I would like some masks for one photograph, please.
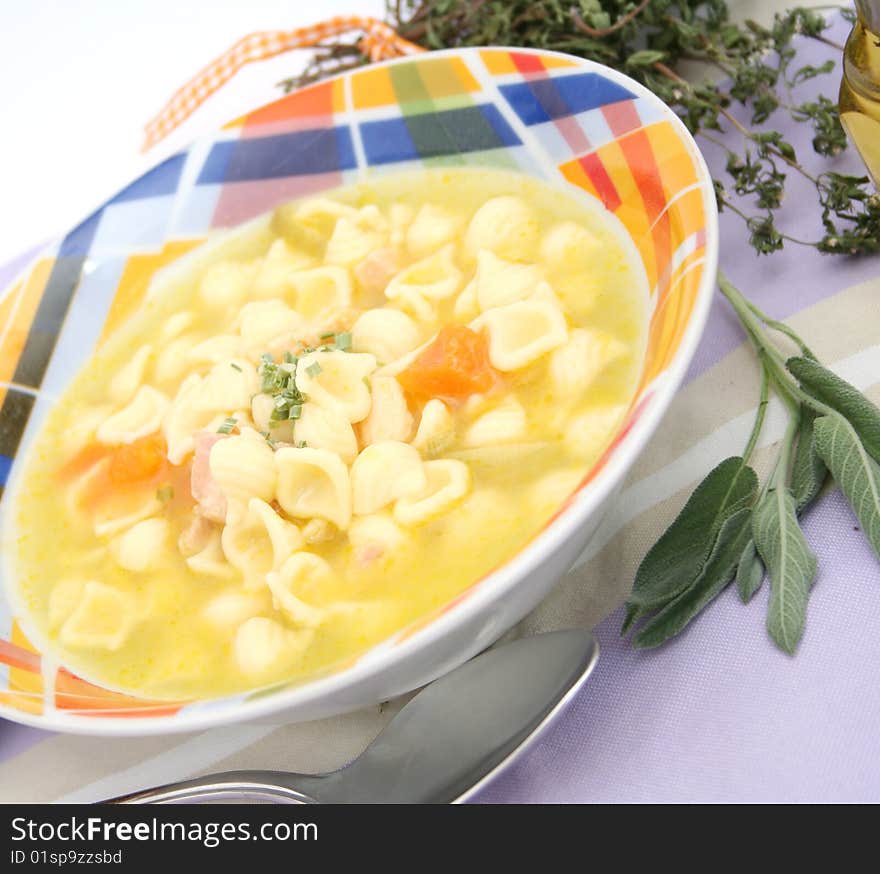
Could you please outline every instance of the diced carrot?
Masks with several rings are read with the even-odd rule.
[[[111,458],[109,469],[109,477],[111,482],[117,485],[140,482],[155,478],[166,466],[166,448],[164,439],[158,435],[150,435],[123,446],[115,450]]]
[[[62,481],[78,477],[108,455],[107,447],[97,444],[89,444],[78,452],[57,470],[57,475]]]
[[[425,348],[406,370],[399,374],[398,379],[407,394],[417,398],[428,398],[435,397],[454,401],[463,399],[473,394],[484,393],[493,388],[500,380],[500,374],[491,366],[488,355],[488,342],[484,335],[462,325],[446,325],[439,333],[433,342]]]

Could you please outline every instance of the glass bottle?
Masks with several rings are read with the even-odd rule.
[[[846,43],[844,53],[844,71],[839,100],[841,122],[851,141],[855,144],[863,159],[876,186],[880,187],[880,0],[855,0],[858,18]]]

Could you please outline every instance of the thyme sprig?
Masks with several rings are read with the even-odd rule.
[[[832,160],[848,147],[835,102],[838,80],[832,59],[818,65],[797,64],[794,38],[800,36],[823,42],[843,51],[825,33],[829,26],[821,11],[796,8],[775,17],[772,25],[732,22],[726,0],[497,0],[409,0],[388,5],[387,19],[401,36],[428,49],[491,45],[521,46],[561,51],[595,60],[628,74],[654,92],[678,114],[692,133],[727,152],[725,171],[714,183],[719,207],[743,218],[752,247],[760,254],[774,253],[787,243],[809,245],[824,253],[864,254],[880,251],[880,202],[867,177],[837,173]],[[816,213],[821,222],[813,239],[799,239],[787,232],[780,211],[790,175],[802,176],[815,189]],[[367,62],[354,43],[326,45],[318,51],[302,75],[281,82],[287,90]],[[812,128],[812,149],[827,166],[818,173],[809,170],[787,136],[774,126],[781,114]],[[723,88],[706,75],[698,82],[685,75],[684,68],[698,62],[728,82]],[[803,101],[793,97],[799,85],[815,78],[829,92]],[[738,134],[738,145],[723,143],[717,134],[732,129]]]

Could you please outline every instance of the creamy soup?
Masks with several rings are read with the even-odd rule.
[[[459,169],[394,175],[285,205],[189,258],[153,288],[143,308],[97,350],[51,415],[32,448],[15,506],[16,596],[32,632],[64,665],[101,684],[155,698],[213,697],[330,670],[448,601],[515,553],[543,527],[608,445],[632,399],[643,359],[647,305],[645,278],[629,243],[600,211],[528,177],[497,171]]]

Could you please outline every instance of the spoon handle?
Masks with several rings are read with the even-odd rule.
[[[234,771],[203,776],[189,780],[152,788],[108,799],[103,803],[122,804],[160,804],[215,801],[234,799],[238,801],[261,801],[274,803],[303,804],[317,803],[314,798],[295,786],[307,785],[321,779],[317,776],[263,771]]]

